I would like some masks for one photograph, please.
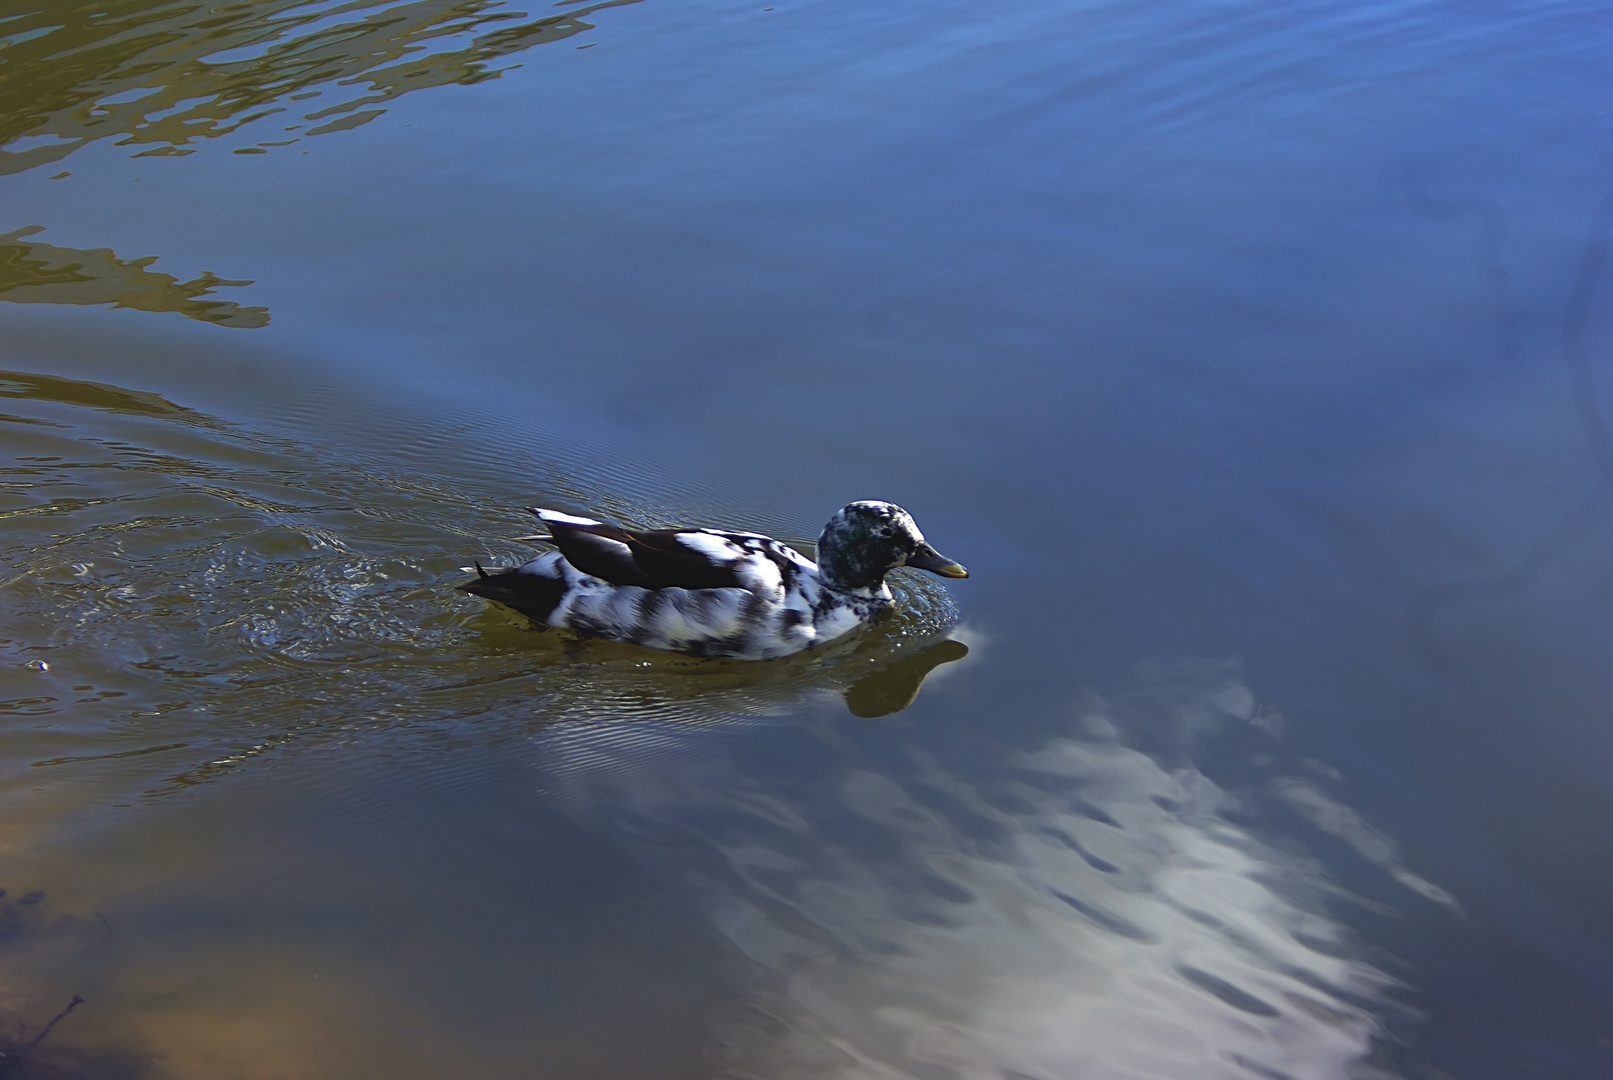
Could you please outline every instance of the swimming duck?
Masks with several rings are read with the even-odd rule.
[[[780,541],[756,533],[697,528],[634,530],[553,510],[533,508],[556,547],[519,567],[487,571],[477,564],[478,577],[457,587],[506,605],[545,625],[693,655],[762,660],[797,653],[888,615],[894,602],[884,576],[903,564],[952,578],[967,578],[967,570],[929,545],[906,510],[886,501],[858,501],[845,506],[829,520],[817,542],[817,564]]]

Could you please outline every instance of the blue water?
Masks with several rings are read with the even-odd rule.
[[[1602,1077],[1613,1073],[1613,684],[1612,461],[1599,461],[1613,271],[1597,263],[1613,181],[1613,17],[1594,4],[683,4],[643,0],[544,25],[571,10],[407,4],[325,12],[314,29],[263,25],[315,6],[122,7],[182,44],[47,49],[96,20],[63,3],[0,25],[4,150],[85,141],[49,160],[0,159],[0,233],[0,277],[1,357],[8,531],[0,546],[0,841],[16,930],[0,946],[0,1007],[33,1028],[82,993],[35,1058],[87,1076],[1105,1077]],[[905,580],[901,631],[818,666],[689,668],[629,651],[578,652],[451,590],[461,566],[516,557],[522,507],[547,500],[629,521],[741,525],[808,540],[841,503],[893,498],[973,577],[945,587]],[[948,627],[970,655],[936,670],[911,706],[882,718],[851,715],[840,692]],[[187,138],[122,117],[142,87],[220,114]]]

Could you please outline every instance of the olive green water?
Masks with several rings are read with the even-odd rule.
[[[1605,1076],[1613,926],[1607,452],[1599,396],[1607,345],[1608,21],[1589,5],[885,5],[294,3],[0,6],[0,922],[0,1073],[29,1077],[1092,1078]],[[970,580],[898,574],[896,619],[825,650],[769,664],[703,661],[543,632],[454,588],[469,565],[525,559],[535,503],[633,523],[752,527],[805,546],[839,504],[867,496],[900,501]]]
[[[304,799],[286,796],[313,762],[345,759],[342,796],[314,813],[399,828],[394,815],[439,812],[411,805],[459,752],[519,759],[534,736],[555,725],[719,722],[785,713],[820,694],[876,714],[905,705],[926,668],[966,650],[933,642],[951,612],[938,590],[906,586],[898,620],[847,645],[757,670],[533,633],[521,618],[451,592],[466,551],[514,562],[527,548],[495,538],[531,530],[516,511],[496,508],[496,470],[473,456],[455,468],[457,492],[441,487],[441,465],[456,456],[448,437],[420,432],[348,461],[330,446],[263,434],[148,394],[88,381],[10,372],[4,386],[17,456],[6,472],[9,567],[6,612],[8,751],[8,865],[57,886],[24,910],[20,938],[40,985],[90,992],[113,1028],[115,1045],[147,1046],[177,1073],[256,1069],[265,1074],[443,1074],[445,1069],[510,1067],[513,1046],[487,1050],[392,1034],[398,1012],[439,1005],[382,1003],[410,981],[410,947],[454,951],[457,931],[426,943],[359,899],[381,883],[341,867],[295,834],[320,824],[266,824]],[[192,791],[237,775],[252,794],[226,812],[238,822],[219,834],[197,817]],[[356,1014],[339,1022],[349,1033],[313,1031],[330,1005],[307,999],[303,979],[325,979],[317,988],[381,1014],[378,1032]],[[585,482],[554,479],[535,490],[583,505],[599,503],[632,520],[655,520],[645,509],[589,497]],[[208,932],[172,909],[221,903],[246,934]],[[415,887],[451,908],[473,892],[424,867]],[[268,871],[300,882],[279,898],[248,881]],[[364,960],[332,963],[327,950],[353,932]],[[128,823],[96,840],[111,810]],[[438,480],[409,467],[429,455]],[[486,765],[470,765],[470,781],[480,790]],[[603,1049],[582,1044],[571,1051],[590,1061]],[[135,894],[137,913],[108,917]],[[465,991],[425,987],[427,1001]],[[220,999],[219,977],[236,984]]]

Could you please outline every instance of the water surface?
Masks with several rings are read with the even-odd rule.
[[[1609,788],[1609,470],[1597,389],[1608,348],[1609,19],[1590,4],[893,4],[148,3],[0,9],[0,711],[0,1036],[22,1047],[76,994],[86,999],[28,1054],[24,1075],[384,1077],[1602,1077],[1613,1064],[1613,792]],[[806,544],[838,505],[866,496],[898,500],[973,577],[946,585],[902,574],[900,618],[836,649],[772,664],[709,662],[563,639],[452,590],[466,565],[524,558],[525,506],[549,503],[634,523],[746,526]]]

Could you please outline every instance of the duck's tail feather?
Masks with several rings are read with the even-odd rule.
[[[458,589],[505,605],[541,623],[545,622],[558,605],[566,589],[564,580],[533,574],[520,574],[517,568],[496,568],[490,571],[482,567],[479,561],[475,565],[477,578],[457,585]]]

